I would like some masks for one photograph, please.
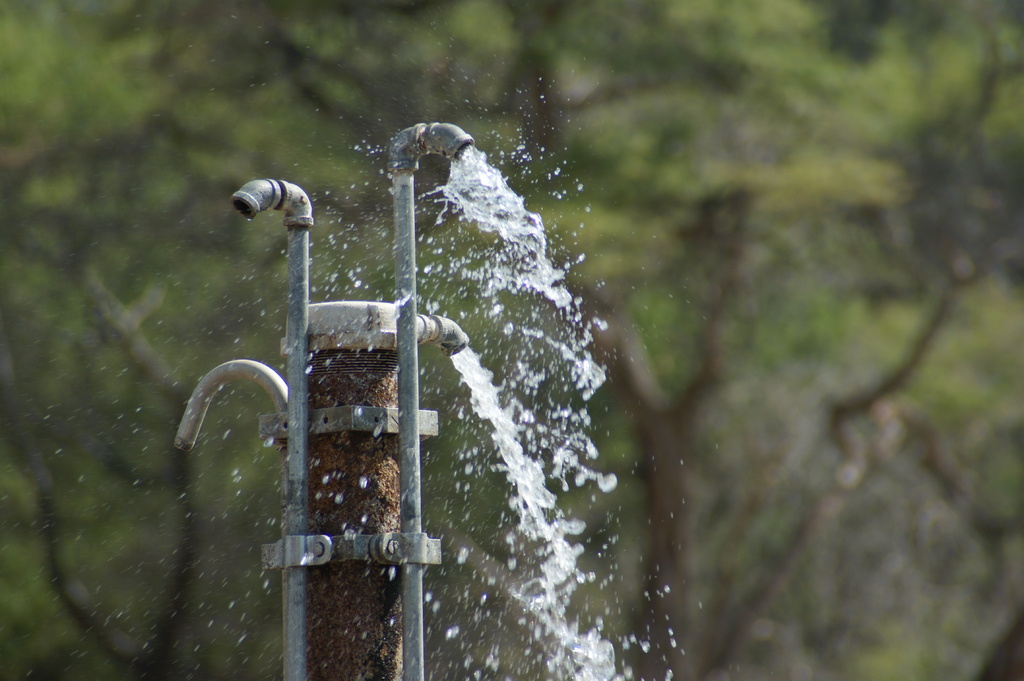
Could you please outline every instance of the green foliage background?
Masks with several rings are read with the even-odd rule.
[[[281,177],[301,184],[315,200],[314,300],[393,297],[386,145],[394,133],[419,121],[448,120],[468,130],[547,225],[557,261],[576,264],[567,279],[602,325],[594,350],[609,366],[610,381],[590,402],[599,469],[617,474],[620,486],[607,496],[576,488],[561,497],[567,513],[587,521],[583,567],[594,574],[572,606],[586,624],[599,616],[627,677],[696,679],[985,678],[988,663],[1014,642],[1010,626],[1024,606],[1022,364],[1024,305],[1021,290],[1024,158],[1024,14],[1014,0],[824,2],[817,0],[386,0],[380,1],[8,0],[0,6],[0,235],[0,679],[271,679],[279,674],[278,576],[259,571],[258,547],[278,534],[275,454],[255,441],[255,415],[267,406],[245,386],[227,389],[211,411],[200,448],[184,464],[170,443],[185,400],[198,378],[221,361],[245,356],[276,364],[284,312],[284,230],[233,216],[226,197],[250,178]],[[526,650],[513,599],[481,570],[479,555],[508,563],[500,530],[510,523],[505,478],[467,453],[489,456],[489,439],[444,360],[424,357],[428,407],[442,410],[442,435],[430,445],[426,465],[428,529],[478,556],[428,572],[428,663],[434,678],[528,678],[542,654]],[[423,200],[420,221],[423,270],[462,258],[484,258],[496,245]],[[425,302],[462,323],[501,377],[505,341],[448,280],[423,276]],[[677,542],[658,547],[654,528],[679,520],[652,511],[659,489],[686,499]],[[169,577],[184,560],[193,568],[177,610]],[[422,190],[444,181],[445,166],[428,159],[417,180]],[[683,462],[685,482],[663,472],[668,460]],[[682,568],[662,571],[658,556],[681,556]],[[182,554],[184,528],[191,528],[195,557]],[[648,436],[657,424],[676,429],[670,439]],[[654,583],[672,585],[673,598],[650,593]],[[644,623],[664,602],[667,622]],[[670,630],[685,660],[660,640]]]

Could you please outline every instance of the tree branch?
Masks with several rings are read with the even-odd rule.
[[[947,321],[957,299],[962,283],[955,279],[951,279],[934,310],[902,361],[898,364],[886,375],[880,378],[874,385],[836,401],[833,405],[830,418],[830,426],[833,430],[843,422],[868,411],[873,404],[884,397],[900,390],[907,384],[917,370],[932,347],[940,330]]]
[[[990,540],[999,540],[1009,535],[1024,532],[1024,524],[1019,519],[1001,518],[984,506],[974,491],[969,479],[959,468],[950,453],[939,429],[921,411],[903,406],[899,411],[899,416],[909,429],[918,434],[921,445],[919,464],[936,482],[943,493],[953,506],[959,510],[979,535]]]
[[[721,548],[718,552],[719,559],[716,563],[716,577],[714,581],[714,590],[705,609],[707,614],[698,651],[707,660],[714,660],[713,665],[722,664],[721,655],[716,652],[708,656],[707,651],[715,651],[729,631],[731,614],[729,610],[734,604],[735,597],[739,592],[737,584],[740,573],[739,558],[754,521],[765,504],[766,499],[774,484],[765,477],[749,485],[730,522]],[[708,663],[702,661],[701,668]]]
[[[55,592],[79,628],[93,636],[107,655],[132,669],[139,678],[153,679],[170,678],[176,674],[175,648],[184,619],[188,587],[194,582],[197,559],[197,518],[191,503],[189,459],[169,449],[170,475],[168,482],[180,515],[179,542],[171,554],[165,603],[156,617],[150,638],[144,646],[140,646],[123,632],[110,625],[111,618],[97,613],[85,587],[65,573],[59,559],[60,533],[54,485],[42,452],[21,415],[15,386],[14,363],[8,339],[0,323],[0,415],[8,421],[17,447],[25,454],[37,490],[41,535],[46,546],[47,566]],[[94,276],[86,283],[105,323],[137,367],[178,405],[189,397],[167,365],[143,336],[140,327],[144,320],[157,309],[164,297],[160,287],[150,287],[138,301],[129,307],[122,305]],[[137,478],[116,453],[87,435],[78,445],[85,447],[106,465],[124,477]]]
[[[194,580],[198,552],[197,547],[198,523],[190,495],[190,459],[169,448],[167,456],[170,471],[169,482],[180,516],[180,533],[178,543],[172,554],[174,562],[169,568],[165,604],[158,617],[144,655],[133,661],[144,678],[163,678],[174,673],[173,658],[177,636],[183,626],[188,588]],[[152,347],[141,331],[141,324],[163,303],[163,287],[150,286],[134,304],[126,308],[94,275],[87,279],[87,287],[98,307],[103,320],[112,328],[115,336],[137,368],[178,406],[188,400],[189,394],[162,357]]]
[[[114,338],[118,341],[134,364],[152,383],[177,404],[185,404],[191,395],[160,355],[155,351],[142,332],[141,325],[145,319],[157,309],[162,302],[164,293],[162,287],[150,285],[139,300],[130,307],[123,305],[103,284],[97,276],[91,274],[86,277],[86,288],[96,305],[102,320],[110,329]]]
[[[849,425],[852,420],[870,414],[872,409],[879,401],[904,387],[915,374],[934,344],[940,330],[949,319],[961,282],[954,279],[948,286],[911,345],[904,359],[872,386],[835,401],[828,415],[828,431],[844,459],[833,483],[805,511],[774,566],[767,571],[732,617],[717,647],[709,657],[706,670],[711,671],[733,658],[749,638],[751,626],[767,609],[776,596],[786,587],[814,537],[826,523],[839,513],[851,492],[863,481],[872,460],[879,457],[871,454],[872,445],[859,442]]]

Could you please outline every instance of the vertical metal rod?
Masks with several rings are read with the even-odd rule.
[[[288,305],[286,330],[289,432],[286,457],[282,473],[282,535],[306,535],[308,527],[307,457],[308,447],[308,387],[306,370],[308,361],[309,245],[309,226],[288,225]],[[307,586],[307,567],[287,567],[283,576],[283,637],[284,681],[305,681],[307,677],[306,614]]]
[[[422,533],[420,479],[418,353],[416,327],[417,309],[415,235],[414,173],[418,166],[418,158],[427,152],[453,158],[474,141],[463,130],[450,124],[415,124],[399,133],[393,138],[388,167],[392,174],[396,225],[395,246],[397,267],[398,357],[399,450],[401,473],[401,528],[403,533]],[[423,681],[424,675],[423,609],[422,605],[423,565],[407,563],[402,565],[403,649],[403,681]]]
[[[401,532],[418,533],[422,531],[421,508],[419,413],[419,388],[418,347],[416,329],[417,307],[415,239],[414,174],[410,169],[393,169],[393,180],[395,219],[395,241],[397,297],[397,331],[399,370],[398,378],[399,446],[401,485]],[[422,681],[424,676],[423,612],[422,607],[423,565],[403,564],[402,569],[403,648],[403,681]]]
[[[288,272],[288,303],[285,349],[289,395],[287,410],[289,434],[281,475],[282,535],[306,535],[308,530],[308,476],[307,469],[309,426],[308,388],[306,370],[308,362],[309,278],[309,229],[314,223],[311,200],[299,186],[282,180],[261,179],[250,181],[232,195],[232,207],[250,220],[264,210],[281,210],[285,213],[283,223],[288,231],[287,262]],[[283,576],[283,664],[285,681],[306,681],[307,677],[307,575],[305,567],[287,567]]]

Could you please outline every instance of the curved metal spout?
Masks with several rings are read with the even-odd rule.
[[[388,166],[389,170],[417,170],[419,158],[423,155],[432,153],[447,157],[454,158],[467,146],[474,144],[473,137],[457,126],[446,123],[422,123],[410,127],[398,133],[393,139]]]
[[[313,222],[312,203],[301,187],[283,180],[261,179],[248,182],[232,195],[232,206],[241,214],[251,220],[259,213],[266,210],[284,210],[284,226],[311,226]]]
[[[449,357],[459,353],[469,345],[469,337],[455,322],[450,319],[436,315],[424,315],[420,314],[417,321],[417,336],[420,343],[426,343],[436,345]]]
[[[233,360],[220,365],[209,372],[199,383],[190,398],[174,441],[175,447],[183,451],[189,451],[194,448],[203,421],[215,395],[227,384],[236,380],[248,380],[254,382],[265,390],[273,401],[276,412],[287,411],[288,397],[288,388],[281,376],[271,368],[261,363],[249,360]]]

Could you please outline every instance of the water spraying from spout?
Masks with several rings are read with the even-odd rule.
[[[488,164],[483,153],[470,146],[453,162],[448,183],[438,191],[440,201],[456,210],[461,220],[498,239],[465,259],[434,264],[459,283],[465,297],[480,300],[478,310],[492,322],[474,342],[481,355],[468,348],[452,360],[470,390],[473,412],[488,424],[498,461],[478,468],[500,470],[509,481],[509,504],[515,516],[506,544],[514,561],[512,594],[532,619],[530,649],[543,652],[544,678],[555,680],[619,681],[613,644],[602,637],[600,618],[590,628],[574,618],[567,605],[580,585],[594,579],[577,568],[586,525],[562,511],[551,483],[565,491],[593,485],[599,493],[615,490],[616,477],[590,468],[598,453],[587,433],[592,422],[584,404],[605,380],[604,370],[588,352],[593,336],[581,310],[581,301],[571,293],[565,281],[566,270],[552,263],[542,219],[525,208],[523,199],[510,189],[499,171]],[[502,375],[496,379],[483,363],[498,367]]]
[[[455,321],[436,315],[419,315],[417,327],[422,326],[422,331],[418,331],[418,342],[438,345],[446,355],[451,357],[459,353],[469,346],[469,337]]]
[[[457,158],[462,151],[474,143],[473,138],[459,127],[445,123],[422,123],[410,127],[397,134],[392,142],[389,161],[389,170],[417,170],[420,156],[431,153],[451,158]]]
[[[570,539],[586,529],[582,521],[567,518],[557,505],[557,497],[546,487],[547,477],[541,460],[523,448],[521,428],[501,402],[500,390],[493,384],[493,374],[481,365],[479,356],[470,348],[453,358],[453,363],[470,391],[473,408],[477,416],[491,424],[493,440],[501,460],[501,467],[515,492],[510,502],[518,517],[519,544],[530,547],[541,560],[536,574],[511,589],[512,593],[539,624],[543,638],[555,642],[547,651],[546,666],[554,679],[581,681],[610,681],[616,677],[614,650],[611,643],[601,638],[598,627],[581,633],[578,624],[569,618],[567,605],[580,582],[576,559],[584,549]],[[598,483],[604,488],[614,486],[614,477]]]
[[[485,154],[476,148],[469,148],[453,163],[448,183],[440,189],[441,201],[454,206],[458,211],[461,220],[476,225],[481,231],[496,234],[501,240],[502,248],[492,253],[488,267],[476,273],[482,280],[484,294],[492,299],[505,292],[518,296],[531,293],[541,295],[553,304],[575,337],[559,339],[552,334],[540,332],[538,336],[571,366],[575,384],[586,399],[605,381],[605,370],[594,360],[587,349],[592,341],[592,335],[579,306],[581,301],[572,295],[565,283],[566,270],[555,265],[550,258],[544,224],[540,216],[527,210],[522,198],[511,189],[499,170],[490,165]],[[503,310],[494,308],[499,315]]]
[[[501,255],[504,260],[517,263],[516,274],[508,283],[515,286],[540,293],[560,309],[569,309],[574,300],[563,284],[565,271],[554,266],[548,257],[548,243],[541,217],[525,208],[523,199],[510,189],[500,172],[488,164],[484,153],[476,149],[466,151],[453,166],[448,183],[442,188],[443,198],[458,207],[462,219],[478,226],[481,230],[494,232],[501,238],[507,251]]]

